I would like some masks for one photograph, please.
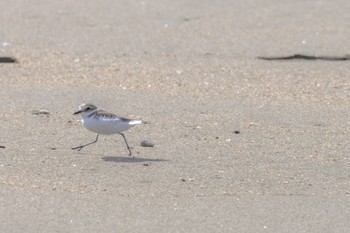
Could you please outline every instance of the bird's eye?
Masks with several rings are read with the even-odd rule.
[[[91,110],[91,108],[89,107],[87,107],[86,110]]]

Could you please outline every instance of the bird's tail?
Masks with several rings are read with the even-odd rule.
[[[129,125],[146,124],[149,124],[149,122],[140,120],[133,120],[129,122]]]

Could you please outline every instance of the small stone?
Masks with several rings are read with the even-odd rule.
[[[145,163],[144,162],[143,166],[149,166],[149,164]]]
[[[45,115],[50,115],[51,113],[47,110],[43,109],[41,110],[34,110],[33,109],[32,114],[37,115],[42,115],[40,114]]]
[[[234,130],[233,133],[238,134],[240,134],[240,131],[238,130]]]
[[[258,125],[256,123],[252,122],[251,123],[250,122],[248,126],[251,127],[256,127]]]
[[[146,140],[144,140],[141,142],[141,146],[144,147],[154,147],[154,143],[151,142]]]
[[[5,148],[5,146],[0,146],[0,148]]]
[[[184,182],[187,180],[184,178],[182,178],[181,181]]]

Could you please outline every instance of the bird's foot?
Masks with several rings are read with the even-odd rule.
[[[79,146],[71,148],[73,150],[81,151],[80,150],[85,146]]]

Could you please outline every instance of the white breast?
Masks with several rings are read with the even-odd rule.
[[[83,125],[89,130],[99,134],[114,134],[122,132],[130,128],[132,125],[127,122],[123,121],[119,119],[110,119],[106,118],[102,119],[90,118],[86,118],[81,121],[83,121]]]

